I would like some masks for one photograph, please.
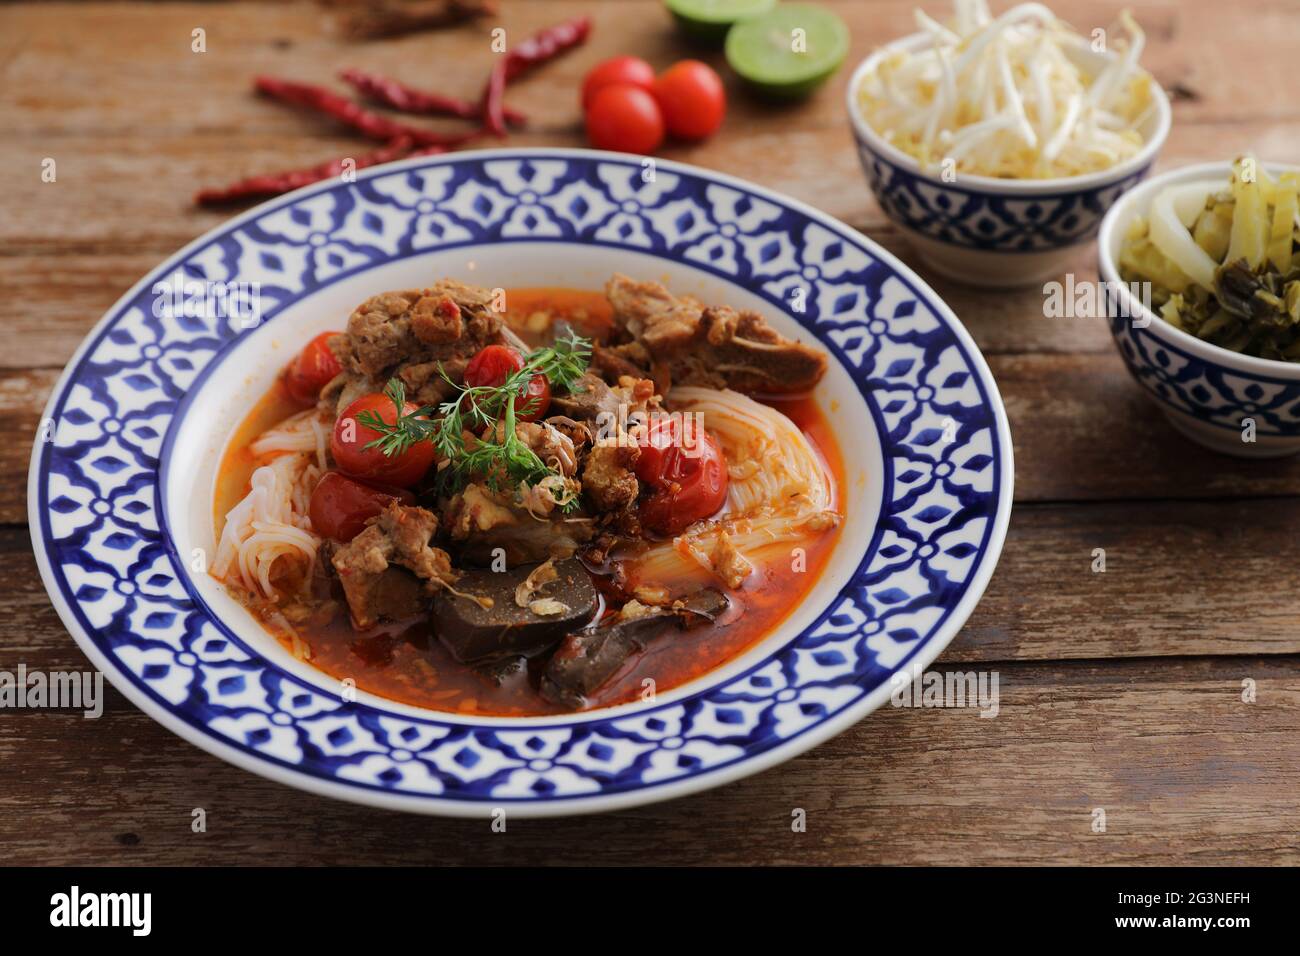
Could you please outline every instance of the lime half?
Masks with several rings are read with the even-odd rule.
[[[766,13],[737,23],[727,34],[725,46],[726,59],[736,73],[762,91],[775,96],[796,97],[809,93],[832,75],[843,62],[849,47],[849,30],[837,15],[822,7],[809,4],[781,4]]]
[[[698,38],[719,41],[723,39],[732,25],[742,20],[762,14],[772,9],[778,0],[665,0],[666,5],[684,31]]]

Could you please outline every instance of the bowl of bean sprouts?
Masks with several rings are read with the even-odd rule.
[[[928,266],[944,276],[988,288],[1033,285],[1059,276],[1079,246],[1092,241],[1109,206],[1146,175],[1170,128],[1170,103],[1157,82],[1137,64],[1146,40],[1142,30],[1126,11],[1115,28],[1077,32],[1039,3],[1018,4],[994,19],[982,0],[956,0],[956,16],[945,25],[917,10],[918,32],[880,48],[857,68],[847,88],[847,107],[860,158],[869,183],[885,214],[899,227]]]

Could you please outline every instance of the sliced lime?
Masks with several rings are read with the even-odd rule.
[[[777,0],[665,0],[666,5],[684,31],[702,39],[721,41],[734,23],[768,12],[776,5]]]
[[[843,62],[849,47],[849,30],[837,15],[822,7],[809,4],[781,4],[765,14],[739,22],[728,32],[725,45],[726,59],[736,73],[762,91],[775,96],[794,97],[809,93],[833,74]]]

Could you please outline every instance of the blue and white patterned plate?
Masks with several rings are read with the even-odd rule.
[[[155,270],[113,307],[78,350],[50,399],[30,470],[30,516],[35,553],[52,600],[79,645],[129,699],[179,735],[235,764],[309,791],[385,807],[451,815],[547,815],[612,809],[697,792],[785,760],[850,726],[890,696],[892,674],[931,662],[967,619],[992,573],[1007,528],[1012,496],[1012,452],[1005,412],[985,362],[954,314],[913,273],[867,238],[809,207],[736,179],[683,165],[580,150],[508,149],[423,158],[364,172],[355,183],[327,182],[256,208],[202,237]],[[564,717],[487,719],[426,711],[349,690],[288,654],[201,570],[213,544],[212,497],[216,466],[231,429],[310,333],[342,326],[351,307],[371,293],[452,276],[490,286],[562,285],[595,288],[613,271],[668,280],[675,290],[762,310],[779,329],[818,341],[834,358],[818,394],[845,453],[844,523],[828,567],[779,631],[719,671],[649,701]],[[236,317],[231,290],[260,294],[260,323]]]

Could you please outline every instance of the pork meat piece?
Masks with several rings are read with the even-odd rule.
[[[780,335],[757,312],[720,307],[704,307],[689,297],[675,297],[658,283],[635,281],[617,274],[607,283],[606,294],[614,309],[614,321],[623,334],[644,345],[651,356],[655,380],[663,390],[673,384],[727,388],[746,393],[796,393],[812,389],[825,373],[827,362],[824,352]]]
[[[339,577],[356,629],[364,630],[383,620],[394,620],[409,615],[411,599],[408,577],[421,584],[424,594],[431,594],[455,582],[456,576],[447,553],[428,544],[437,529],[437,517],[427,510],[394,502],[381,514],[371,519],[366,528],[348,543],[336,548],[331,563]]]
[[[639,446],[626,440],[606,439],[592,448],[583,465],[582,478],[582,488],[590,502],[598,512],[619,511],[629,508],[636,502],[640,489],[638,481],[633,470],[640,453]]]
[[[519,340],[505,329],[501,317],[491,310],[491,291],[445,279],[427,288],[392,291],[372,296],[355,309],[349,319],[346,334],[330,344],[348,376],[340,394],[340,411],[343,398],[381,389],[389,377],[398,376],[405,382],[410,397],[421,404],[442,401],[452,390],[439,370],[458,381],[469,359],[486,344],[514,344]]]
[[[608,346],[593,342],[590,368],[610,384],[616,384],[621,377],[650,378],[654,362],[652,356],[644,345],[637,341],[633,341],[615,346]]]
[[[606,285],[606,295],[613,307],[615,320],[634,340],[641,342],[654,357],[687,346],[696,339],[703,307],[694,299],[687,297],[674,297],[663,285],[652,281],[636,281],[617,273]]]
[[[457,544],[461,563],[490,567],[498,556],[504,556],[507,566],[571,557],[593,535],[591,518],[563,515],[556,507],[556,493],[566,497],[579,491],[575,479],[554,478],[548,483],[535,486],[521,485],[517,498],[513,493],[491,491],[482,483],[471,483],[448,499],[442,507],[448,537]]]
[[[573,420],[595,422],[599,419],[612,419],[617,417],[619,410],[619,400],[605,380],[590,372],[585,372],[575,383],[575,387],[567,393],[552,395],[551,408]]]

